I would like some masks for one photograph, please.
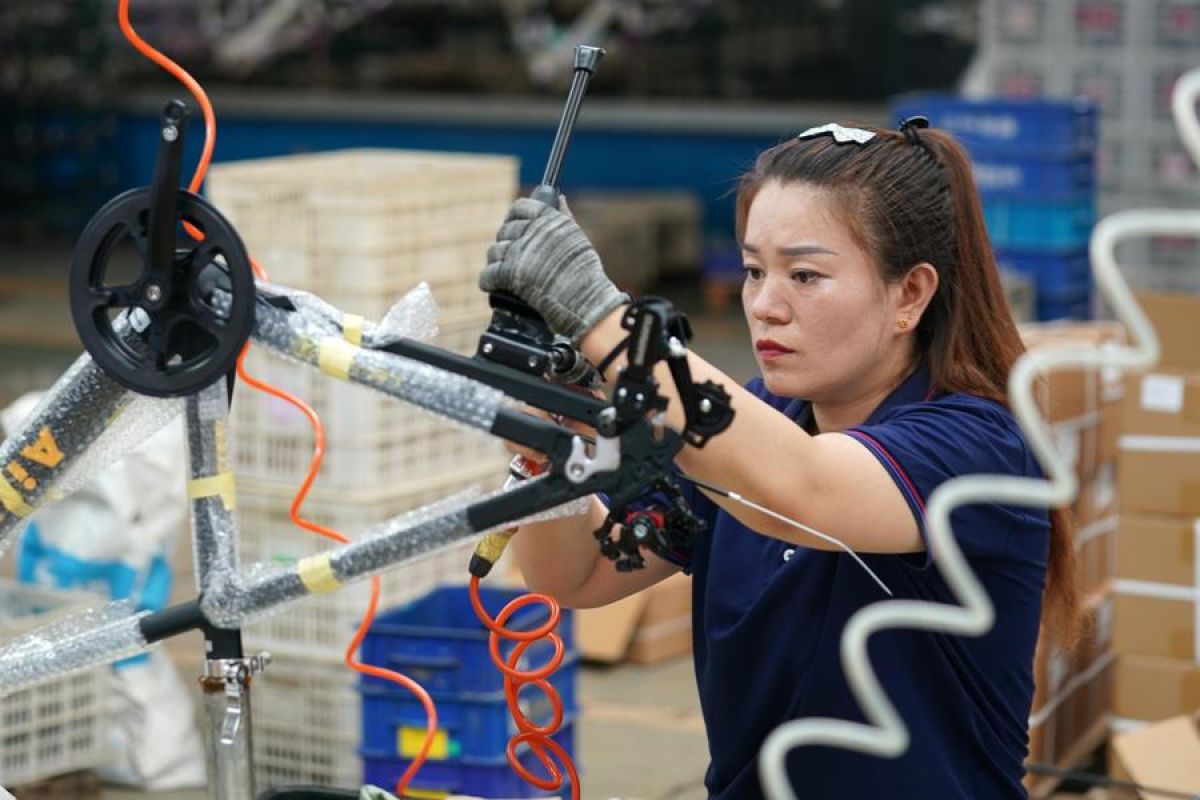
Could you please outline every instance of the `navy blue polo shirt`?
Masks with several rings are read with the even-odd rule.
[[[1012,506],[980,505],[960,509],[951,516],[957,539],[996,607],[996,625],[984,637],[970,638],[903,630],[881,632],[870,639],[869,652],[875,670],[910,731],[910,748],[900,758],[886,759],[828,747],[802,747],[790,752],[787,771],[799,798],[883,797],[896,798],[1025,798],[1021,782],[1027,749],[1027,721],[1034,689],[1032,667],[1048,553],[1048,512]],[[888,598],[847,554],[799,548],[752,531],[697,492],[692,495],[695,510],[709,519],[711,535],[696,538],[688,566],[693,575],[694,661],[711,758],[705,782],[712,798],[743,800],[762,797],[757,771],[757,753],[768,734],[786,720],[818,716],[866,722],[845,681],[838,650],[846,620],[865,606]],[[847,431],[878,457],[908,501],[924,537],[923,506],[939,483],[956,476],[980,472],[1042,477],[1013,416],[999,403],[959,393],[930,397],[928,372],[919,368],[860,425]],[[955,602],[927,553],[862,556],[898,598]],[[757,378],[747,389],[802,426],[811,418],[808,402],[772,396]],[[779,451],[764,459],[764,468],[788,455]]]

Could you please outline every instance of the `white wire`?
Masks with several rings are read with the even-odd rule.
[[[717,492],[772,518],[787,524],[834,545],[840,548],[851,556],[858,564],[879,586],[887,595],[894,596],[890,589],[853,549],[836,537],[829,535],[796,520],[790,518],[743,497],[735,492],[686,476],[686,479],[704,488]]]
[[[994,608],[958,546],[949,523],[952,511],[959,506],[990,503],[1052,508],[1066,506],[1076,495],[1078,486],[1071,466],[1057,454],[1048,424],[1040,413],[1034,391],[1034,380],[1039,374],[1067,368],[1145,369],[1159,359],[1159,340],[1121,275],[1115,256],[1117,242],[1138,236],[1169,235],[1200,237],[1200,211],[1139,210],[1114,213],[1096,224],[1089,246],[1097,288],[1129,332],[1131,346],[1101,348],[1074,346],[1025,353],[1013,367],[1008,385],[1011,407],[1048,479],[1040,480],[1000,475],[975,475],[949,480],[932,493],[926,514],[926,525],[938,569],[961,606],[902,600],[875,603],[859,611],[847,623],[841,642],[841,658],[848,682],[869,724],[829,718],[804,718],[783,723],[768,736],[759,755],[759,776],[770,800],[796,800],[786,772],[786,754],[800,746],[827,745],[883,757],[902,756],[909,744],[909,731],[882,688],[867,658],[867,643],[872,634],[892,627],[980,637],[992,628]],[[1200,166],[1200,124],[1195,117],[1195,103],[1200,94],[1199,68],[1180,77],[1173,94],[1173,110],[1183,141],[1196,163]]]

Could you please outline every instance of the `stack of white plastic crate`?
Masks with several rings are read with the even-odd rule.
[[[272,282],[313,292],[340,309],[378,322],[392,305],[422,280],[429,284],[440,310],[437,345],[470,354],[489,317],[486,298],[476,287],[487,249],[516,190],[517,163],[509,157],[405,151],[358,150],[230,163],[212,168],[208,188],[211,199],[238,229],[251,255],[266,269]],[[320,415],[327,432],[327,455],[302,515],[354,538],[376,523],[472,486],[491,490],[504,478],[506,459],[500,442],[456,426],[361,387],[349,385],[252,347],[246,369],[308,402]],[[271,651],[276,659],[264,677],[255,683],[254,736],[259,779],[262,786],[296,783],[355,786],[361,781],[359,701],[355,674],[341,664],[342,654],[365,608],[369,585],[362,583],[325,595],[246,629],[246,647]],[[239,531],[243,564],[294,561],[332,546],[330,542],[290,524],[288,506],[311,460],[313,437],[307,421],[289,405],[241,385],[233,401],[230,430],[230,462],[237,478]],[[445,582],[465,582],[470,541],[385,573],[380,609],[406,602]]]
[[[1091,97],[1101,111],[1098,168],[1100,215],[1127,208],[1166,207],[1195,208],[1200,206],[1200,179],[1176,132],[1171,111],[1171,92],[1180,74],[1200,65],[1200,0],[987,0],[981,8],[979,81],[974,86],[987,94],[1011,97]],[[1156,237],[1126,244],[1121,261],[1135,267],[1131,276],[1141,288],[1160,290],[1200,289],[1200,273],[1193,269],[1200,251],[1195,239]]]
[[[8,694],[0,700],[0,786],[12,788],[80,770],[92,769],[104,765],[108,756],[108,714],[106,705],[109,675],[108,666],[99,666],[60,677]],[[106,600],[94,594],[29,586],[0,580],[0,641],[9,642],[44,626],[87,610],[104,607]]]

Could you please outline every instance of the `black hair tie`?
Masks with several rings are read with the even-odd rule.
[[[920,115],[913,115],[902,120],[899,126],[899,132],[903,134],[910,144],[918,146],[925,147],[925,143],[918,134],[918,130],[929,128],[929,121],[927,117]]]

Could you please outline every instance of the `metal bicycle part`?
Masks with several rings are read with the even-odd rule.
[[[537,376],[548,373],[561,382],[571,382],[572,377],[591,380],[582,355],[568,353],[561,347],[555,348],[554,337],[538,313],[519,298],[509,292],[497,291],[491,293],[489,300],[494,312],[487,331],[480,340],[479,357],[505,364]],[[553,208],[559,208],[560,194],[557,185],[563,162],[588,85],[605,51],[597,46],[577,45],[575,55],[572,82],[555,135],[541,184],[534,188],[530,197]]]
[[[230,372],[254,325],[255,289],[251,266],[243,244],[231,224],[205,199],[180,189],[174,195],[178,218],[203,232],[205,239],[167,250],[169,263],[153,258],[153,249],[161,250],[161,239],[152,247],[153,190],[147,187],[131,190],[111,200],[90,221],[80,238],[72,260],[69,289],[72,318],[85,348],[107,375],[126,388],[144,394],[163,397],[185,396],[200,390]],[[113,284],[118,249],[124,245],[133,245],[142,269],[138,276]],[[141,309],[148,321],[141,338],[132,342],[118,334],[114,323],[120,316]],[[204,284],[213,278],[233,295],[226,313],[213,308]]]

